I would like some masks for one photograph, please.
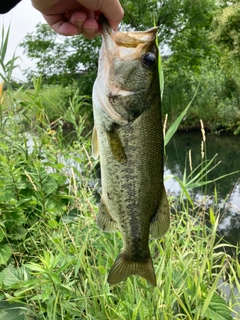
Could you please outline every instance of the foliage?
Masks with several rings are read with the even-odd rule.
[[[207,225],[201,208],[194,208],[198,214],[190,216],[185,205],[179,210],[178,199],[170,198],[171,207],[174,213],[172,217],[171,229],[161,241],[151,241],[150,248],[153,256],[155,269],[158,276],[158,288],[152,288],[143,278],[131,277],[125,282],[110,288],[106,281],[107,273],[121,247],[121,239],[119,234],[103,234],[94,222],[97,212],[96,198],[93,190],[100,187],[93,173],[94,164],[89,156],[90,142],[81,137],[81,127],[69,110],[69,116],[78,128],[78,139],[69,147],[62,145],[60,133],[48,131],[48,122],[35,130],[34,145],[29,145],[29,136],[20,133],[14,122],[14,118],[10,118],[1,135],[1,160],[0,164],[1,182],[1,222],[2,238],[0,256],[3,260],[0,278],[2,294],[0,298],[0,318],[5,319],[68,319],[160,319],[190,319],[199,320],[232,319],[230,307],[239,304],[233,296],[227,304],[218,288],[220,279],[225,279],[221,286],[226,284],[228,278],[234,279],[236,285],[240,287],[237,276],[240,272],[238,261],[227,254],[225,250],[226,246],[216,241],[216,229],[219,221],[212,211],[209,212],[211,224]],[[12,251],[7,256],[3,249],[7,247]],[[238,255],[238,249],[233,247]],[[11,139],[9,133],[11,127]]]
[[[198,129],[200,118],[212,132],[225,130],[240,134],[240,122],[239,105],[240,101],[239,56],[239,34],[238,30],[239,6],[239,1],[228,1],[200,0],[192,2],[191,0],[156,0],[147,1],[139,0],[135,1],[123,0],[121,3],[125,11],[125,14],[121,30],[144,30],[153,26],[154,22],[159,28],[158,36],[163,58],[163,66],[165,77],[165,93],[163,99],[163,112],[169,115],[169,120],[173,122],[191,101],[198,87],[198,93],[192,104],[187,116],[181,124],[181,129]],[[21,44],[28,56],[37,60],[37,71],[29,73],[29,80],[33,74],[37,75],[42,74],[43,83],[59,84],[77,89],[80,95],[91,95],[93,82],[96,76],[98,51],[101,41],[100,36],[90,41],[80,36],[70,37],[62,37],[54,33],[48,26],[39,24],[34,33],[28,35]],[[91,114],[87,121],[91,123]]]
[[[81,187],[77,193],[82,199],[81,210],[78,216],[72,211],[62,217],[61,221],[53,227],[48,224],[38,227],[34,226],[35,232],[38,232],[38,242],[35,236],[27,244],[36,248],[33,256],[21,266],[14,267],[10,263],[0,274],[0,279],[3,291],[7,297],[4,307],[4,312],[11,316],[12,303],[27,316],[36,319],[106,319],[196,319],[233,319],[227,304],[218,291],[217,286],[220,279],[233,275],[234,270],[239,270],[237,262],[224,252],[224,245],[215,242],[217,219],[212,216],[212,225],[208,228],[203,220],[199,216],[192,218],[183,210],[173,216],[171,229],[164,239],[159,242],[152,242],[150,248],[154,255],[154,263],[158,278],[158,288],[152,288],[142,278],[131,277],[124,283],[111,287],[106,283],[107,271],[110,267],[121,247],[121,240],[119,234],[104,234],[98,229],[93,220],[97,210],[92,193]],[[236,302],[233,298],[231,302],[234,306]],[[176,207],[173,201],[171,207]]]
[[[209,216],[208,225],[204,217],[209,214],[200,208],[194,208],[191,217],[185,202],[170,197],[170,205],[173,212],[170,232],[160,241],[150,241],[150,247],[158,279],[156,288],[151,287],[143,278],[131,277],[126,282],[110,287],[106,282],[107,273],[121,247],[121,239],[119,233],[105,234],[100,231],[95,222],[100,185],[94,169],[98,164],[90,157],[90,139],[83,137],[84,119],[77,112],[86,101],[78,93],[73,96],[65,113],[61,118],[73,124],[76,135],[72,144],[64,144],[60,120],[58,130],[54,130],[45,109],[44,101],[51,101],[51,95],[44,96],[41,85],[41,79],[35,79],[33,84],[34,90],[28,91],[17,100],[15,93],[6,92],[11,108],[5,109],[0,128],[0,259],[1,266],[0,277],[0,319],[57,319],[71,320],[76,319],[138,319],[174,320],[181,319],[206,320],[224,319],[232,320],[231,309],[240,304],[236,297],[231,297],[229,301],[225,301],[223,292],[219,291],[220,279],[224,287],[229,279],[240,289],[239,279],[240,269],[238,260],[226,253],[226,246],[233,248],[238,256],[240,248],[218,242],[216,235],[218,220],[211,209]],[[24,119],[28,123],[29,133],[23,133],[19,124]],[[23,106],[19,114],[19,105]]]
[[[226,49],[228,58],[236,60],[240,60],[240,37],[238,31],[239,27],[240,13],[240,4],[235,4],[237,5],[232,5],[227,7],[222,10],[220,14],[217,15],[214,22],[214,27],[215,25],[213,36],[215,40],[220,46],[222,49]]]
[[[165,93],[163,99],[163,112],[169,114],[170,121],[175,120],[179,113],[183,111],[196,92],[198,93],[192,102],[188,113],[181,124],[181,129],[195,129],[199,127],[199,120],[202,119],[205,124],[207,129],[213,132],[225,129],[233,132],[238,130],[240,122],[239,104],[240,98],[240,87],[238,84],[238,77],[234,75],[226,76],[225,70],[213,61],[206,59],[202,64],[201,69],[201,73],[195,73],[187,68],[179,69],[179,72],[173,72],[171,61],[166,61],[164,65],[165,77]]]
[[[194,99],[196,94],[195,94],[192,100],[188,105],[183,111],[171,125],[167,131],[168,132],[165,132],[164,133],[164,145],[166,148],[166,146],[171,139],[174,135],[174,134],[178,129],[183,119],[186,115],[192,102]],[[165,130],[166,131],[166,120],[165,122]]]
[[[205,37],[206,35],[206,30],[209,26],[213,16],[214,10],[214,0],[195,1],[194,6],[190,0],[152,1],[129,1],[123,0],[122,2],[125,12],[124,23],[123,28],[141,30],[152,27],[154,18],[159,29],[159,39],[162,44],[168,44],[171,50],[178,50],[182,54],[184,44],[191,45],[194,43],[191,54],[192,58],[197,47],[201,52],[201,57],[207,54]],[[56,34],[46,25],[38,24],[34,33],[28,34],[21,45],[29,57],[37,59],[37,75],[42,74],[44,81],[47,80],[52,83],[70,83],[74,80],[78,81],[82,89],[85,94],[89,94],[90,84],[96,76],[97,58],[98,49],[101,41],[99,37],[89,41],[80,36],[70,37],[62,37]],[[177,48],[177,43],[181,43],[181,49]],[[87,85],[88,87],[82,87],[83,85]],[[89,80],[91,82],[85,83]]]
[[[240,80],[239,76],[240,72],[240,38],[238,30],[239,29],[240,13],[240,4],[236,3],[222,9],[222,10],[216,17],[214,21],[214,30],[212,33],[213,38],[223,53],[220,58],[220,64],[223,70],[225,77],[225,82],[223,88],[223,93],[225,97],[225,101],[221,101],[218,107],[219,112],[224,114],[225,119],[227,119],[227,128],[231,127],[231,123],[235,123],[234,130],[235,135],[240,133],[239,109],[240,101]]]
[[[125,11],[124,22],[129,29],[142,30],[152,27],[153,23],[153,17],[159,29],[159,34],[160,42],[167,43],[171,46],[176,40],[181,38],[184,40],[183,34],[185,30],[194,28],[199,29],[204,26],[205,28],[209,27],[211,21],[215,10],[215,1],[207,0],[202,1],[198,0],[193,3],[189,0],[157,0],[159,1],[152,0],[148,1],[138,0],[136,1],[122,0],[121,3]],[[198,39],[194,40],[198,42]]]
[[[44,82],[55,84],[68,85],[76,81],[82,93],[90,94],[93,81],[96,76],[98,53],[98,48],[100,44],[100,36],[90,41],[80,36],[68,37],[64,37],[57,34],[46,24],[37,24],[35,33],[28,34],[21,45],[28,57],[36,59],[37,71],[32,71],[28,74],[29,79],[34,75],[42,75]]]
[[[19,57],[16,57],[14,53],[13,57],[8,61],[6,61],[6,56],[8,45],[9,36],[10,30],[10,25],[7,30],[6,32],[4,26],[2,26],[1,38],[0,49],[0,67],[2,71],[1,73],[0,71],[0,76],[2,80],[3,81],[4,81],[6,85],[9,85],[11,81],[12,73],[14,69],[15,67],[16,69],[16,62],[18,58]]]
[[[28,114],[34,121],[34,125],[38,124],[40,126],[47,121],[50,129],[54,129],[63,130],[63,134],[67,134],[74,131],[83,117],[85,120],[85,127],[82,134],[87,134],[91,130],[93,119],[91,101],[91,97],[85,95],[83,96],[79,94],[79,90],[72,86],[65,87],[63,86],[43,86],[42,79],[41,77],[33,80],[33,91],[28,89],[25,93],[26,98],[21,102]]]
[[[0,176],[0,202],[1,224],[1,246],[4,246],[5,253],[8,246],[12,253],[16,252],[15,257],[16,261],[22,260],[25,254],[30,254],[27,245],[27,239],[32,236],[31,228],[36,224],[47,223],[57,220],[65,209],[72,201],[68,191],[67,180],[61,173],[63,166],[59,160],[57,152],[54,153],[52,149],[48,144],[54,138],[50,133],[46,132],[42,137],[44,143],[41,147],[40,142],[32,141],[31,153],[28,148],[28,140],[27,136],[16,132],[11,135],[11,138],[16,140],[16,144],[12,144],[12,141],[7,134],[2,133],[1,137]],[[5,258],[1,260],[1,264],[5,264],[8,260],[10,256],[5,254]],[[41,165],[43,160],[46,166]],[[22,252],[19,257],[19,251]],[[14,124],[13,120],[10,124]]]
[[[182,128],[190,129],[197,127],[200,119],[202,119],[208,128],[213,131],[226,130],[232,131],[237,135],[240,131],[240,116],[239,112],[240,94],[239,62],[236,52],[239,52],[238,47],[238,11],[239,4],[233,5],[229,3],[225,8],[212,11],[212,15],[206,28],[202,24],[202,31],[197,35],[198,43],[196,47],[191,39],[186,35],[195,31],[189,24],[189,28],[183,30],[183,34],[186,32],[185,40],[174,43],[172,56],[164,62],[165,84],[165,93],[163,103],[164,112],[168,114],[172,122],[191,100],[196,91],[197,87],[199,87],[198,93],[192,104],[187,116],[182,124]]]
[[[82,166],[82,156],[78,157],[79,150],[86,150],[90,147],[83,138],[84,121],[80,115],[79,108],[85,104],[86,97],[74,97],[69,103],[69,107],[61,114],[62,122],[59,121],[58,132],[54,131],[45,110],[44,101],[49,101],[47,96],[43,96],[41,92],[41,79],[35,79],[34,84],[34,91],[25,93],[23,91],[20,99],[16,99],[17,94],[10,89],[6,92],[1,107],[6,99],[12,107],[7,109],[1,108],[2,112],[0,126],[0,231],[0,264],[4,265],[9,261],[20,264],[25,260],[25,256],[31,254],[32,246],[28,247],[28,240],[35,236],[34,227],[48,225],[52,228],[56,227],[64,213],[69,211],[74,202],[74,195],[69,187],[71,183],[71,160],[76,157],[75,165],[82,174],[85,170]],[[63,140],[62,127],[65,123],[70,123],[75,131],[75,136],[82,145],[75,143],[70,152],[65,148],[63,153],[61,152]],[[22,132],[25,128],[19,124],[23,122],[27,123],[27,127],[34,136]],[[19,113],[19,105],[23,107]]]

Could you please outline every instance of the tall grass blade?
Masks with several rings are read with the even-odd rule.
[[[182,112],[178,117],[171,125],[167,131],[165,136],[164,139],[164,146],[166,147],[169,142],[177,130],[182,120],[186,114],[188,110],[196,96],[198,91],[199,85],[192,99],[188,105]]]
[[[10,25],[8,28],[6,34],[5,31],[4,26],[2,26],[2,37],[0,47],[0,66],[2,70],[2,72],[0,72],[0,76],[5,83],[8,88],[12,88],[10,84],[13,70],[18,66],[14,64],[19,57],[15,57],[15,53],[9,61],[5,62],[6,55],[8,46],[10,30]]]
[[[163,67],[161,55],[160,50],[159,44],[158,37],[156,37],[156,43],[158,50],[158,67],[159,79],[160,91],[161,97],[161,101],[162,101],[164,89],[164,78]],[[153,18],[154,22],[154,27],[158,27],[156,25],[155,15]]]
[[[7,30],[6,35],[5,34],[5,29],[3,25],[2,27],[2,35],[0,51],[0,58],[1,56],[0,63],[2,68],[4,72],[6,72],[6,68],[5,67],[4,62],[6,55],[8,44],[10,29],[10,25]]]
[[[194,206],[194,204],[191,198],[191,195],[190,197],[188,190],[187,192],[187,188],[185,184],[176,176],[173,177],[178,181],[178,182],[180,186],[182,191],[188,200],[189,202],[192,206],[193,208]]]

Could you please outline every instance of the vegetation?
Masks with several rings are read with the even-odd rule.
[[[219,213],[217,207],[213,206],[206,210],[191,198],[191,189],[210,183],[207,179],[207,173],[215,166],[213,159],[209,161],[203,158],[202,162],[188,174],[184,172],[183,179],[178,181],[181,187],[180,197],[169,197],[172,214],[171,228],[164,238],[158,241],[150,240],[150,247],[157,276],[157,288],[152,288],[143,278],[131,277],[117,286],[109,286],[106,282],[108,271],[122,246],[120,234],[103,234],[96,225],[95,220],[98,209],[99,194],[101,189],[97,162],[91,158],[91,99],[83,87],[76,89],[75,83],[67,87],[64,83],[65,74],[61,85],[51,86],[62,73],[52,73],[48,80],[45,74],[34,79],[29,90],[23,86],[14,91],[10,77],[15,66],[16,56],[10,61],[5,61],[9,32],[2,31],[0,61],[3,71],[1,76],[8,90],[3,91],[3,82],[0,88],[0,309],[0,320],[96,319],[169,320],[227,320],[238,319],[240,307],[240,281],[239,246],[227,243],[218,238],[216,230],[219,222]],[[183,118],[197,115],[197,101],[209,101],[220,108],[217,99],[221,99],[225,111],[225,100],[219,88],[213,101],[207,100],[205,94],[210,96],[216,73],[221,74],[217,64],[205,87],[209,92],[201,88],[200,73],[182,63],[183,73],[178,73],[177,58],[171,57],[165,64],[165,88],[163,99],[167,101],[171,86],[178,77],[191,74],[192,78],[182,78],[182,94],[179,81],[179,101],[172,105],[171,117],[175,120],[166,133],[165,145],[169,141]],[[141,16],[133,2],[122,1],[128,12]],[[201,61],[208,75],[211,58]],[[187,2],[174,0],[170,2],[187,6]],[[183,111],[182,105],[193,92]],[[230,5],[221,1],[222,10]],[[226,79],[223,73],[221,80],[222,85]],[[229,99],[229,113],[233,109]],[[185,6],[176,7],[181,12]],[[149,5],[154,5],[156,1],[149,1]],[[230,290],[230,294],[226,296],[226,288]],[[177,66],[175,73],[169,71]],[[167,1],[162,1],[167,9]],[[224,60],[219,61],[224,68]],[[236,126],[234,121],[229,127]],[[190,20],[186,17],[184,24]]]
[[[138,319],[215,319],[238,319],[238,313],[236,308],[240,306],[239,296],[231,295],[225,301],[224,290],[225,286],[237,287],[240,292],[240,267],[237,257],[240,249],[229,244],[222,244],[216,236],[218,221],[218,212],[213,213],[213,208],[206,212],[190,200],[186,202],[187,189],[191,183],[196,185],[203,185],[204,173],[189,177],[181,181],[183,196],[170,198],[172,216],[171,229],[161,241],[151,241],[150,246],[158,279],[157,289],[152,287],[143,279],[133,276],[124,283],[111,287],[106,282],[107,274],[114,259],[121,248],[121,239],[119,234],[106,234],[101,232],[96,225],[95,221],[100,184],[96,174],[97,163],[93,161],[90,155],[90,137],[83,137],[84,120],[76,117],[75,109],[79,107],[77,102],[68,111],[68,116],[74,124],[75,132],[75,141],[65,145],[61,130],[53,131],[39,99],[40,81],[35,81],[35,91],[31,93],[37,103],[34,110],[36,117],[32,130],[25,134],[18,125],[17,109],[4,110],[1,119],[7,117],[7,121],[2,120],[0,127],[0,183],[0,232],[0,263],[1,267],[0,278],[1,293],[0,298],[0,319]],[[33,105],[27,94],[22,91],[21,100],[32,113]],[[211,165],[211,161],[205,165],[207,171]],[[230,255],[227,250],[231,248],[234,253]]]
[[[147,1],[139,0],[135,1],[121,0],[125,11],[125,15],[121,29],[129,30],[143,30],[152,27],[154,20],[159,28],[159,42],[162,49],[165,79],[165,90],[163,100],[163,111],[168,115],[169,121],[173,122],[189,103],[199,87],[197,96],[193,102],[187,116],[181,125],[180,129],[186,130],[199,128],[199,119],[203,120],[207,128],[213,132],[227,131],[240,134],[240,117],[239,106],[240,102],[239,37],[239,18],[240,6],[239,1],[198,0],[193,2],[189,0],[156,0]],[[73,89],[78,88],[81,95],[91,95],[93,82],[96,76],[98,51],[101,42],[99,37],[90,41],[78,36],[68,38],[57,35],[46,25],[39,24],[33,34],[28,34],[21,45],[29,57],[37,60],[37,71],[28,71],[29,80],[34,76],[42,76],[44,84],[58,84],[65,86],[70,84]]]

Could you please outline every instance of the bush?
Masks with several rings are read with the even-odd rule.
[[[207,129],[212,131],[223,130],[228,130],[237,132],[239,126],[240,116],[239,112],[240,98],[240,85],[239,78],[233,72],[230,79],[227,72],[213,61],[209,60],[204,61],[200,69],[201,73],[196,73],[189,68],[178,68],[178,72],[173,72],[174,67],[171,63],[171,59],[165,62],[165,85],[163,99],[163,112],[169,114],[171,120],[173,121],[184,109],[192,99],[196,92],[198,93],[192,103],[187,115],[182,123],[180,128],[186,130],[198,128],[200,119],[202,119]]]

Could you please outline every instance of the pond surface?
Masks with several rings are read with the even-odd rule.
[[[215,207],[214,212],[219,211],[221,218],[218,230],[220,235],[233,244],[240,243],[240,172],[239,172],[223,178],[205,186],[199,187],[192,190],[191,197],[195,204],[204,205],[206,212],[210,206]],[[189,150],[191,150],[192,168],[196,168],[201,162],[201,148],[202,136],[201,132],[194,132],[184,133],[176,133],[166,148],[165,173],[165,186],[168,194],[179,196],[181,190],[179,184],[171,175],[176,176],[182,179],[184,170],[187,167],[187,174],[191,173],[189,163]],[[210,160],[217,154],[211,166],[212,167],[220,161],[222,162],[207,174],[207,180],[213,180],[232,172],[240,170],[240,136],[235,136],[224,134],[218,135],[206,134],[206,148],[205,159]],[[214,197],[214,188],[216,188],[218,198]]]

